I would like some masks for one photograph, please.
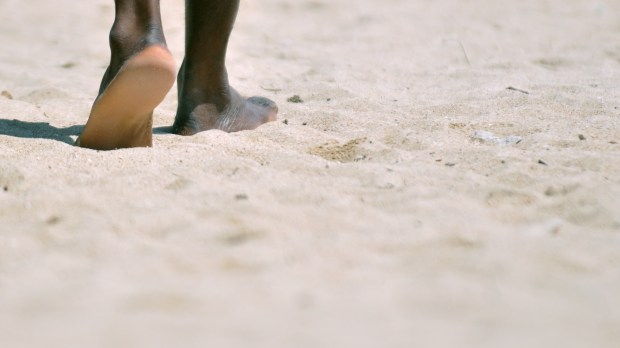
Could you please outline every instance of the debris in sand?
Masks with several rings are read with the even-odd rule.
[[[246,200],[250,199],[249,198],[247,194],[239,194],[235,195],[235,200],[241,201]]]
[[[61,222],[61,218],[58,216],[54,215],[50,217],[46,220],[46,223],[49,225],[55,225]]]
[[[302,103],[304,102],[302,98],[299,95],[295,95],[287,99],[288,102],[293,103]]]
[[[497,137],[493,133],[485,131],[475,131],[472,137],[473,139],[481,141],[486,143],[490,143],[502,146],[506,146],[519,144],[523,139],[522,137],[518,136]]]
[[[510,86],[505,89],[507,90],[519,92],[527,95],[531,94],[527,91]]]
[[[3,90],[0,94],[1,96],[6,98],[12,100],[13,98],[12,94],[8,91],[7,90]]]

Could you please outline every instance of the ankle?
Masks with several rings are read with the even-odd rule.
[[[179,74],[179,85],[182,91],[182,95],[186,98],[203,105],[203,103],[216,105],[218,109],[225,107],[229,105],[234,96],[234,90],[230,87],[227,74],[225,68],[219,69],[213,69],[213,67],[203,65],[195,66],[184,63]]]
[[[126,58],[137,51],[151,44],[160,44],[164,46],[166,45],[164,36],[161,24],[143,25],[133,22],[125,22],[117,20],[113,25],[110,31],[109,37],[110,47],[113,53],[123,58]]]

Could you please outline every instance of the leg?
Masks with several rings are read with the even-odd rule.
[[[102,80],[98,97],[93,106],[87,123],[77,142],[78,146],[104,150],[128,147],[152,146],[152,111],[163,99],[174,82],[175,69],[172,57],[167,49],[162,27],[159,5],[159,0],[115,0],[116,12],[115,20],[110,33],[111,60],[108,68]]]
[[[179,102],[176,118],[173,127],[174,134],[191,135],[204,130],[217,129],[231,132],[256,128],[262,124],[276,119],[277,107],[273,101],[261,97],[243,98],[239,93],[229,86],[225,62],[228,41],[235,21],[239,5],[239,0],[186,0],[186,56],[178,76]]]

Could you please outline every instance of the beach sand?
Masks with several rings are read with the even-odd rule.
[[[107,34],[114,17],[113,1],[0,0],[0,347],[13,347],[619,347],[620,331],[620,6],[614,1],[571,0],[475,1],[387,0],[281,0],[243,1],[227,59],[231,84],[244,94],[268,96],[280,105],[279,120],[255,130],[230,134],[211,130],[188,138],[165,133],[175,115],[177,94],[174,88],[154,114],[154,147],[101,152],[71,146],[86,121],[109,57]],[[162,1],[168,45],[180,64],[183,54],[183,0]],[[296,94],[303,103],[288,102]]]

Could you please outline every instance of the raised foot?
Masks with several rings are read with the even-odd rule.
[[[263,97],[257,97],[245,98],[239,95],[235,90],[231,89],[230,103],[219,110],[216,104],[208,103],[199,104],[192,108],[188,115],[181,112],[185,108],[181,105],[172,129],[173,133],[184,135],[192,135],[205,130],[217,129],[228,132],[234,132],[254,129],[265,123],[275,121],[277,117],[278,108],[275,102]]]
[[[153,45],[147,47],[131,57],[125,62],[116,75],[99,96],[93,106],[86,126],[76,142],[77,146],[100,150],[110,150],[122,148],[152,146],[152,113],[156,106],[160,104],[174,83],[176,71],[173,57],[166,48],[158,45]]]

